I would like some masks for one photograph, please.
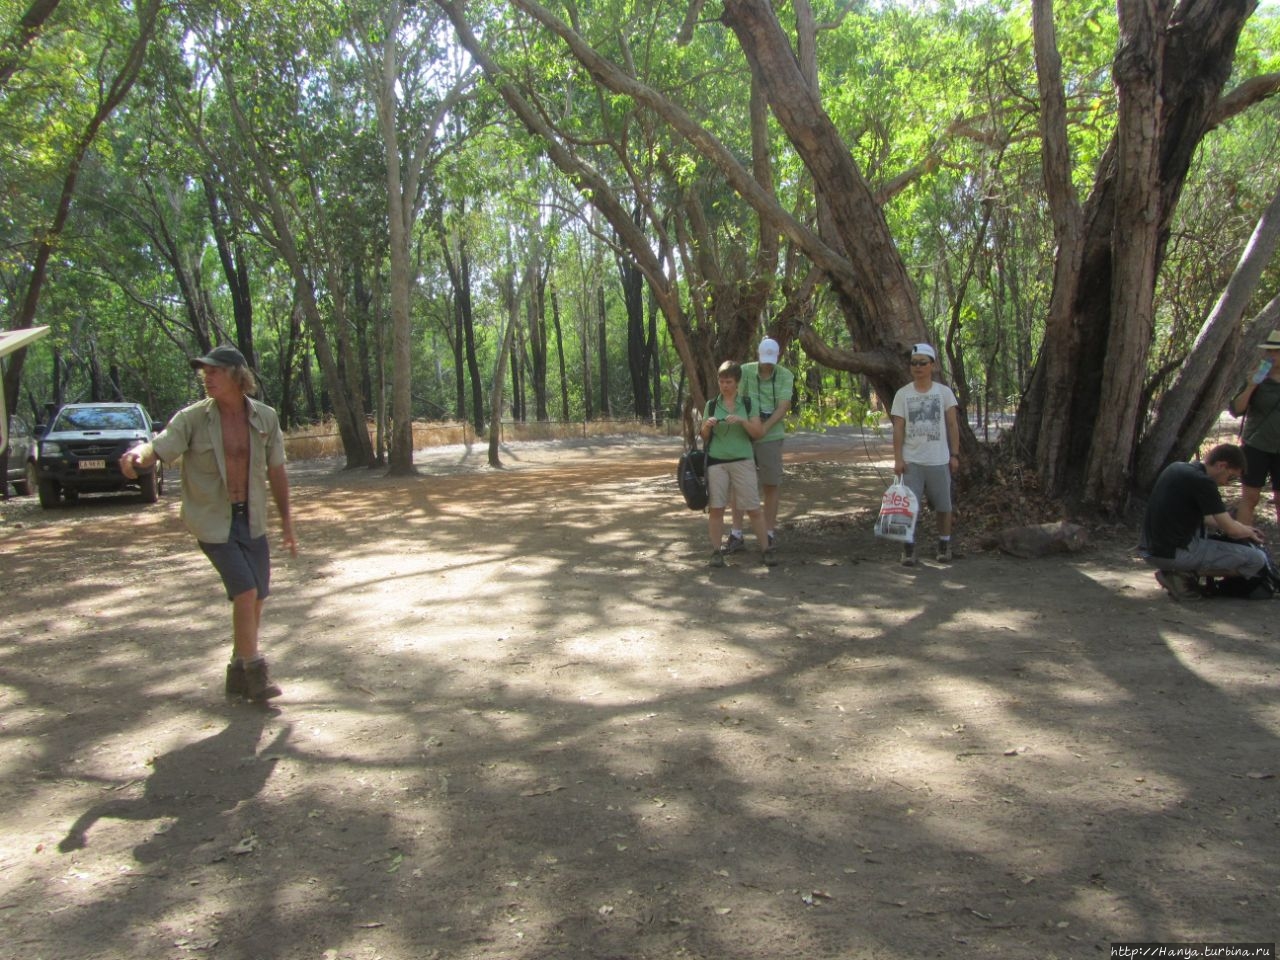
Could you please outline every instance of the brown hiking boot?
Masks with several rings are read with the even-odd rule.
[[[1183,602],[1194,601],[1202,599],[1202,595],[1199,589],[1198,579],[1195,575],[1169,571],[1157,570],[1155,574],[1155,579],[1168,593],[1175,602]]]
[[[225,695],[229,698],[242,698],[247,696],[247,684],[244,664],[242,660],[235,660],[227,664],[226,674]]]
[[[270,681],[267,664],[265,657],[244,663],[244,670],[246,687],[244,695],[247,699],[254,701],[265,701],[281,695],[282,690]]]

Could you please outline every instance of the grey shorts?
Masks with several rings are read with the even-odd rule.
[[[270,593],[270,562],[267,536],[251,537],[247,512],[233,512],[229,537],[227,543],[212,543],[198,541],[201,548],[220,575],[230,600],[251,589],[257,589],[258,599],[265,599]]]
[[[1228,573],[1247,578],[1257,575],[1266,565],[1266,556],[1263,551],[1253,546],[1206,537],[1195,536],[1186,548],[1178,548],[1173,558],[1157,557],[1143,554],[1143,559],[1151,566],[1161,570],[1201,575],[1205,573],[1219,574]]]
[[[949,465],[923,465],[907,462],[904,482],[916,495],[922,506],[926,498],[932,510],[937,513],[948,513],[952,511],[951,478]]]
[[[754,446],[754,456],[760,485],[767,486],[779,486],[783,478],[783,439],[758,441]]]

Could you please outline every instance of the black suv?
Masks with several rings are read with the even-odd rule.
[[[55,508],[64,497],[69,503],[77,500],[81,492],[119,491],[131,486],[139,489],[144,502],[155,503],[163,488],[163,470],[153,470],[140,474],[137,480],[128,480],[120,470],[118,461],[126,450],[141,441],[149,441],[161,428],[139,403],[103,402],[99,403],[76,403],[64,405],[48,428],[37,427],[38,449],[37,465],[39,499],[43,508]]]

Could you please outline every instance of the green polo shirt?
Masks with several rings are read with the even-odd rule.
[[[742,365],[742,377],[739,389],[740,393],[752,397],[753,412],[764,422],[782,401],[791,402],[794,386],[794,374],[780,365],[775,365],[771,377],[762,380],[759,375],[759,364],[754,361]],[[784,416],[773,424],[757,442],[784,439],[786,431]]]
[[[753,440],[743,424],[723,422],[730,413],[721,394],[708,401],[704,416],[718,420],[707,446],[708,463],[720,463],[754,458]],[[757,416],[754,403],[743,404],[743,393],[739,391],[732,413],[747,419]]]
[[[231,522],[231,507],[226,480],[226,467],[221,430],[221,418],[215,401],[209,397],[179,411],[152,443],[157,456],[166,463],[181,458],[182,519],[198,540],[210,543],[224,543],[228,540]],[[277,414],[270,406],[247,397],[250,451],[248,487],[250,533],[256,537],[265,535],[268,485],[267,469],[285,464],[283,437]]]

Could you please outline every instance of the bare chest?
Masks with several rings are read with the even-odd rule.
[[[247,499],[250,447],[250,435],[247,417],[243,414],[230,414],[223,412],[221,416],[221,427],[223,454],[226,467],[228,494],[233,502]]]

